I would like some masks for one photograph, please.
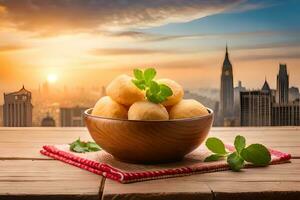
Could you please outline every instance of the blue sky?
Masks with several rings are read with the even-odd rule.
[[[230,37],[227,42],[232,46],[247,45],[252,46],[266,44],[289,43],[293,45],[296,41],[299,45],[300,41],[300,2],[296,0],[278,1],[247,1],[247,4],[259,4],[258,8],[254,9],[244,10],[242,6],[238,6],[235,10],[209,16],[184,23],[174,23],[145,30],[145,32],[170,35],[218,35],[227,34],[229,37],[232,33],[237,37]],[[244,32],[249,34],[241,40],[237,35],[238,34],[243,35]],[[214,44],[211,40],[212,45],[223,46],[224,42],[220,44],[218,43]]]

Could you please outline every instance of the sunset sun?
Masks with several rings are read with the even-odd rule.
[[[47,81],[50,83],[55,83],[56,82],[58,77],[57,76],[56,74],[49,74],[47,77]]]

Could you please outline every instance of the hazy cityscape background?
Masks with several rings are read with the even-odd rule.
[[[0,1],[1,26],[0,31],[0,91],[3,95],[0,99],[0,126],[83,126],[81,116],[83,109],[91,107],[105,92],[105,87],[112,78],[122,73],[131,74],[133,68],[155,67],[160,77],[173,78],[185,87],[185,98],[194,98],[216,111],[215,126],[244,126],[299,125],[299,105],[300,43],[300,3],[296,0],[278,1],[272,0],[260,1],[256,0],[192,1],[169,0],[165,1],[142,1],[137,2],[123,1],[49,1]],[[226,58],[226,44],[228,44],[228,62]],[[228,72],[229,61],[231,68]]]

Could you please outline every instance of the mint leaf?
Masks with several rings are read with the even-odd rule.
[[[220,139],[213,137],[207,139],[206,141],[206,145],[208,149],[215,153],[209,156],[204,160],[205,162],[218,160],[223,157],[227,157],[227,162],[232,170],[235,171],[239,171],[244,167],[245,161],[249,162],[256,166],[264,166],[269,164],[271,160],[271,156],[270,153],[266,147],[260,144],[252,144],[245,148],[246,142],[245,138],[239,135],[235,137],[234,145],[236,149],[236,151],[228,155],[228,154],[225,149],[225,147],[223,143]]]
[[[88,152],[88,148],[86,147],[80,146],[78,145],[74,147],[73,150],[74,151],[78,153],[83,153]]]
[[[148,83],[152,80],[153,80],[156,75],[156,70],[153,68],[149,68],[145,70],[144,73],[144,78],[146,82],[147,83]]]
[[[242,157],[241,158],[237,152],[234,152],[230,154],[227,158],[227,162],[232,170],[235,171],[240,171],[240,168],[241,170],[244,166],[244,159]]]
[[[87,142],[87,146],[90,152],[98,151],[101,150],[100,146],[98,145],[94,142]]]
[[[93,152],[101,150],[101,148],[94,142],[85,142],[80,140],[80,138],[78,138],[78,139],[70,144],[69,143],[70,147],[70,150],[74,152],[81,153],[89,152]]]
[[[224,155],[228,153],[226,152],[224,143],[219,139],[215,137],[211,137],[206,140],[206,144],[207,148],[213,152],[214,153]]]
[[[243,149],[244,149],[246,145],[246,141],[244,137],[239,135],[235,137],[234,145],[237,152],[240,154]]]
[[[135,86],[141,90],[145,90],[146,92],[146,96],[149,101],[155,103],[160,103],[168,99],[166,98],[170,96],[173,94],[173,93],[171,89],[166,85],[157,83],[157,82],[153,80],[156,75],[156,71],[152,68],[149,68],[144,71],[138,69],[134,69],[134,76],[136,78],[132,80]]]
[[[242,150],[241,155],[246,161],[252,163],[257,166],[265,166],[269,164],[271,160],[271,156],[270,153],[266,147],[260,144],[251,144],[246,148]]]
[[[137,87],[142,90],[145,90],[146,88],[144,80],[137,80],[133,79],[132,81],[136,86]]]
[[[161,101],[161,99],[155,94],[151,94],[150,90],[147,90],[146,92],[146,96],[148,100],[154,103],[160,103]]]
[[[172,92],[171,88],[164,84],[160,84],[160,89],[162,96],[168,97],[173,95],[173,90]]]
[[[143,72],[139,69],[135,69],[133,70],[134,72],[134,77],[139,80],[143,80],[144,78]]]
[[[218,161],[219,159],[224,158],[224,155],[217,154],[213,154],[209,156],[204,159],[204,162]]]
[[[150,84],[150,91],[152,94],[156,94],[159,93],[160,89],[160,86],[158,85],[159,84],[154,81],[151,81]]]

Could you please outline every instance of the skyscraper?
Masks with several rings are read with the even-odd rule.
[[[31,92],[27,90],[23,86],[19,91],[6,94],[4,93],[3,117],[4,122],[4,126],[15,127],[23,127],[32,126],[32,109],[33,107],[31,103]]]
[[[221,84],[220,103],[220,113],[223,119],[230,118],[234,117],[233,116],[234,100],[233,75],[232,66],[229,59],[228,50],[227,46],[226,44],[226,49],[225,58],[223,62],[221,80]]]
[[[261,90],[248,91],[242,92],[240,93],[241,111],[241,126],[270,126],[271,124],[271,118],[272,104],[274,101],[274,97],[267,81],[266,80]]]
[[[77,106],[75,107],[66,107],[60,108],[60,125],[63,127],[77,127],[84,126],[83,114],[86,109],[89,109],[85,107],[81,107]]]
[[[289,98],[289,76],[287,72],[287,69],[286,64],[280,64],[279,67],[279,72],[277,76],[277,88],[276,99],[278,103],[283,104],[287,104],[289,101],[288,96]]]

